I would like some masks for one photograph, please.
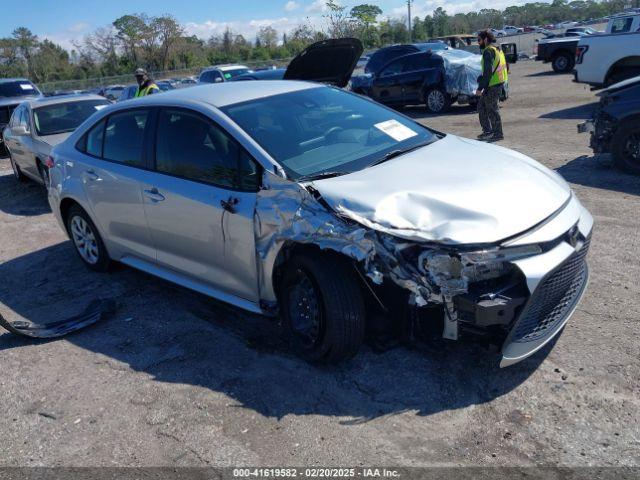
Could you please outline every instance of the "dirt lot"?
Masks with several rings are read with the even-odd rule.
[[[12,319],[19,315],[34,321],[79,311],[94,297],[116,297],[119,306],[114,318],[57,341],[29,341],[6,333],[0,334],[0,397],[4,411],[0,419],[0,465],[129,466],[154,465],[331,465],[335,466],[516,465],[640,465],[640,263],[638,259],[640,179],[620,173],[590,155],[587,136],[577,134],[575,124],[588,115],[595,97],[583,86],[572,83],[570,77],[551,74],[549,66],[527,61],[513,68],[511,98],[504,107],[505,145],[529,155],[564,175],[597,221],[590,255],[591,279],[588,293],[554,347],[510,368],[498,370],[496,353],[474,343],[437,341],[425,346],[401,347],[378,355],[367,346],[353,362],[338,368],[318,369],[288,354],[277,325],[122,266],[107,274],[91,273],[83,266],[49,211],[43,188],[30,184],[16,184],[6,160],[0,160],[0,312]],[[475,138],[479,131],[476,114],[465,108],[456,108],[448,115],[429,118],[417,107],[407,113],[438,129]]]

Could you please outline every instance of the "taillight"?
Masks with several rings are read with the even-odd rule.
[[[53,157],[48,155],[45,161],[45,166],[50,169],[54,167],[55,163]]]
[[[576,49],[576,64],[581,64],[583,60],[584,54],[588,51],[589,47],[586,45],[581,45],[583,46],[578,46]]]

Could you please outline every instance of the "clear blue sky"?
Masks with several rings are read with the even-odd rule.
[[[6,0],[0,19],[0,36],[8,36],[17,26],[26,26],[39,36],[48,38],[68,47],[72,39],[79,39],[96,28],[108,25],[118,17],[128,13],[145,13],[149,15],[171,14],[188,27],[188,32],[205,38],[224,29],[227,25],[250,38],[261,25],[270,24],[280,31],[287,31],[308,18],[313,23],[321,22],[323,0],[156,0],[146,1],[102,0],[21,0],[14,2]],[[487,4],[484,0],[414,0],[413,12],[421,16],[441,5],[450,13],[480,9],[487,6],[498,8],[517,3],[524,3],[524,0],[493,0]],[[342,0],[342,4],[349,7],[361,3],[372,3],[381,7],[385,16],[397,17],[406,16],[406,0]]]

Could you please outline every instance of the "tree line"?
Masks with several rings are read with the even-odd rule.
[[[440,6],[424,18],[414,17],[410,33],[405,19],[384,17],[384,12],[377,5],[363,4],[348,8],[333,0],[327,0],[322,28],[312,26],[307,20],[288,32],[279,32],[270,25],[260,28],[255,38],[248,38],[228,28],[222,34],[203,39],[186,33],[185,28],[172,15],[150,16],[143,14],[127,14],[116,19],[111,25],[97,29],[80,40],[73,42],[73,49],[67,50],[49,40],[40,38],[25,27],[17,27],[8,38],[0,38],[0,77],[26,76],[35,82],[46,82],[111,76],[131,73],[137,67],[142,66],[152,71],[198,68],[214,64],[232,62],[267,62],[271,60],[289,58],[299,53],[309,44],[327,38],[358,37],[368,50],[388,44],[425,40],[435,37],[457,33],[470,33],[487,27],[500,28],[504,25],[541,25],[568,20],[582,21],[604,17],[621,11],[631,3],[640,8],[640,0],[555,0],[551,3],[535,2],[519,6],[511,6],[501,10],[488,8],[473,12],[450,15]]]

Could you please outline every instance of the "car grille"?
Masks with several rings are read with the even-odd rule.
[[[563,321],[572,310],[584,289],[587,278],[587,267],[585,258],[589,249],[590,241],[590,236],[584,243],[580,250],[571,256],[552,273],[546,277],[534,292],[517,323],[513,338],[514,342],[522,343],[534,341],[545,335],[546,331],[553,328]]]

